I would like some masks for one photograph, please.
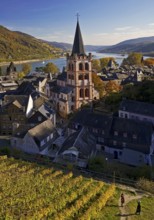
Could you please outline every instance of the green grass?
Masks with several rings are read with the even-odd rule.
[[[141,215],[132,215],[128,218],[132,220],[139,220],[137,219],[144,220],[154,220],[154,214],[153,210],[154,204],[154,197],[145,197],[140,200],[141,202]],[[136,210],[137,202],[136,200],[132,201],[128,204],[128,214],[134,214]]]

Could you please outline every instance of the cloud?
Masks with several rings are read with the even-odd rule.
[[[101,36],[99,37],[104,36],[108,35],[108,33],[97,33],[95,34],[93,35],[95,36],[99,36],[97,37]]]
[[[126,26],[122,27],[118,27],[114,29],[117,31],[123,31],[128,30],[132,28],[131,26]]]
[[[151,26],[154,26],[154,23],[150,23],[147,25]]]

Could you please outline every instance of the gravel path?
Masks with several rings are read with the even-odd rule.
[[[119,217],[120,215],[120,220],[131,220],[131,216],[135,214],[136,208],[135,206],[134,208],[134,213],[129,213],[127,209],[127,203],[128,203],[133,200],[137,200],[136,201],[140,199],[144,196],[146,195],[144,194],[139,194],[135,196],[134,194],[134,196],[127,194],[123,195],[125,196],[125,203],[123,207],[121,207],[121,199],[119,199],[119,208],[120,212]]]

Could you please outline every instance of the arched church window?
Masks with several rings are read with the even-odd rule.
[[[81,74],[80,73],[78,79],[81,80],[83,79],[83,75]]]
[[[89,70],[89,64],[87,63],[85,63],[85,70]]]
[[[79,93],[81,93],[79,95],[81,96],[79,97],[83,97],[84,94],[83,91],[84,93],[83,89],[80,89]]]
[[[71,69],[73,72],[74,69],[74,65],[72,63],[72,67]]]
[[[79,63],[79,70],[83,70],[83,64],[81,63]]]
[[[87,87],[85,90],[85,97],[89,97],[89,89]]]
[[[69,62],[68,70],[71,70],[71,64]]]
[[[85,79],[89,80],[87,79],[89,79],[89,75],[87,74],[85,74]]]

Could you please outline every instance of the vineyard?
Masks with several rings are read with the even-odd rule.
[[[13,159],[5,156],[0,156],[0,219],[7,219],[11,220],[22,219],[32,220],[47,219],[57,220],[66,219],[81,219],[79,220],[101,219],[100,214],[108,201],[114,196],[115,190],[114,184],[108,185],[100,181],[89,178],[85,178],[80,175],[75,175],[71,172],[66,172],[54,168],[50,168],[32,163]]]

